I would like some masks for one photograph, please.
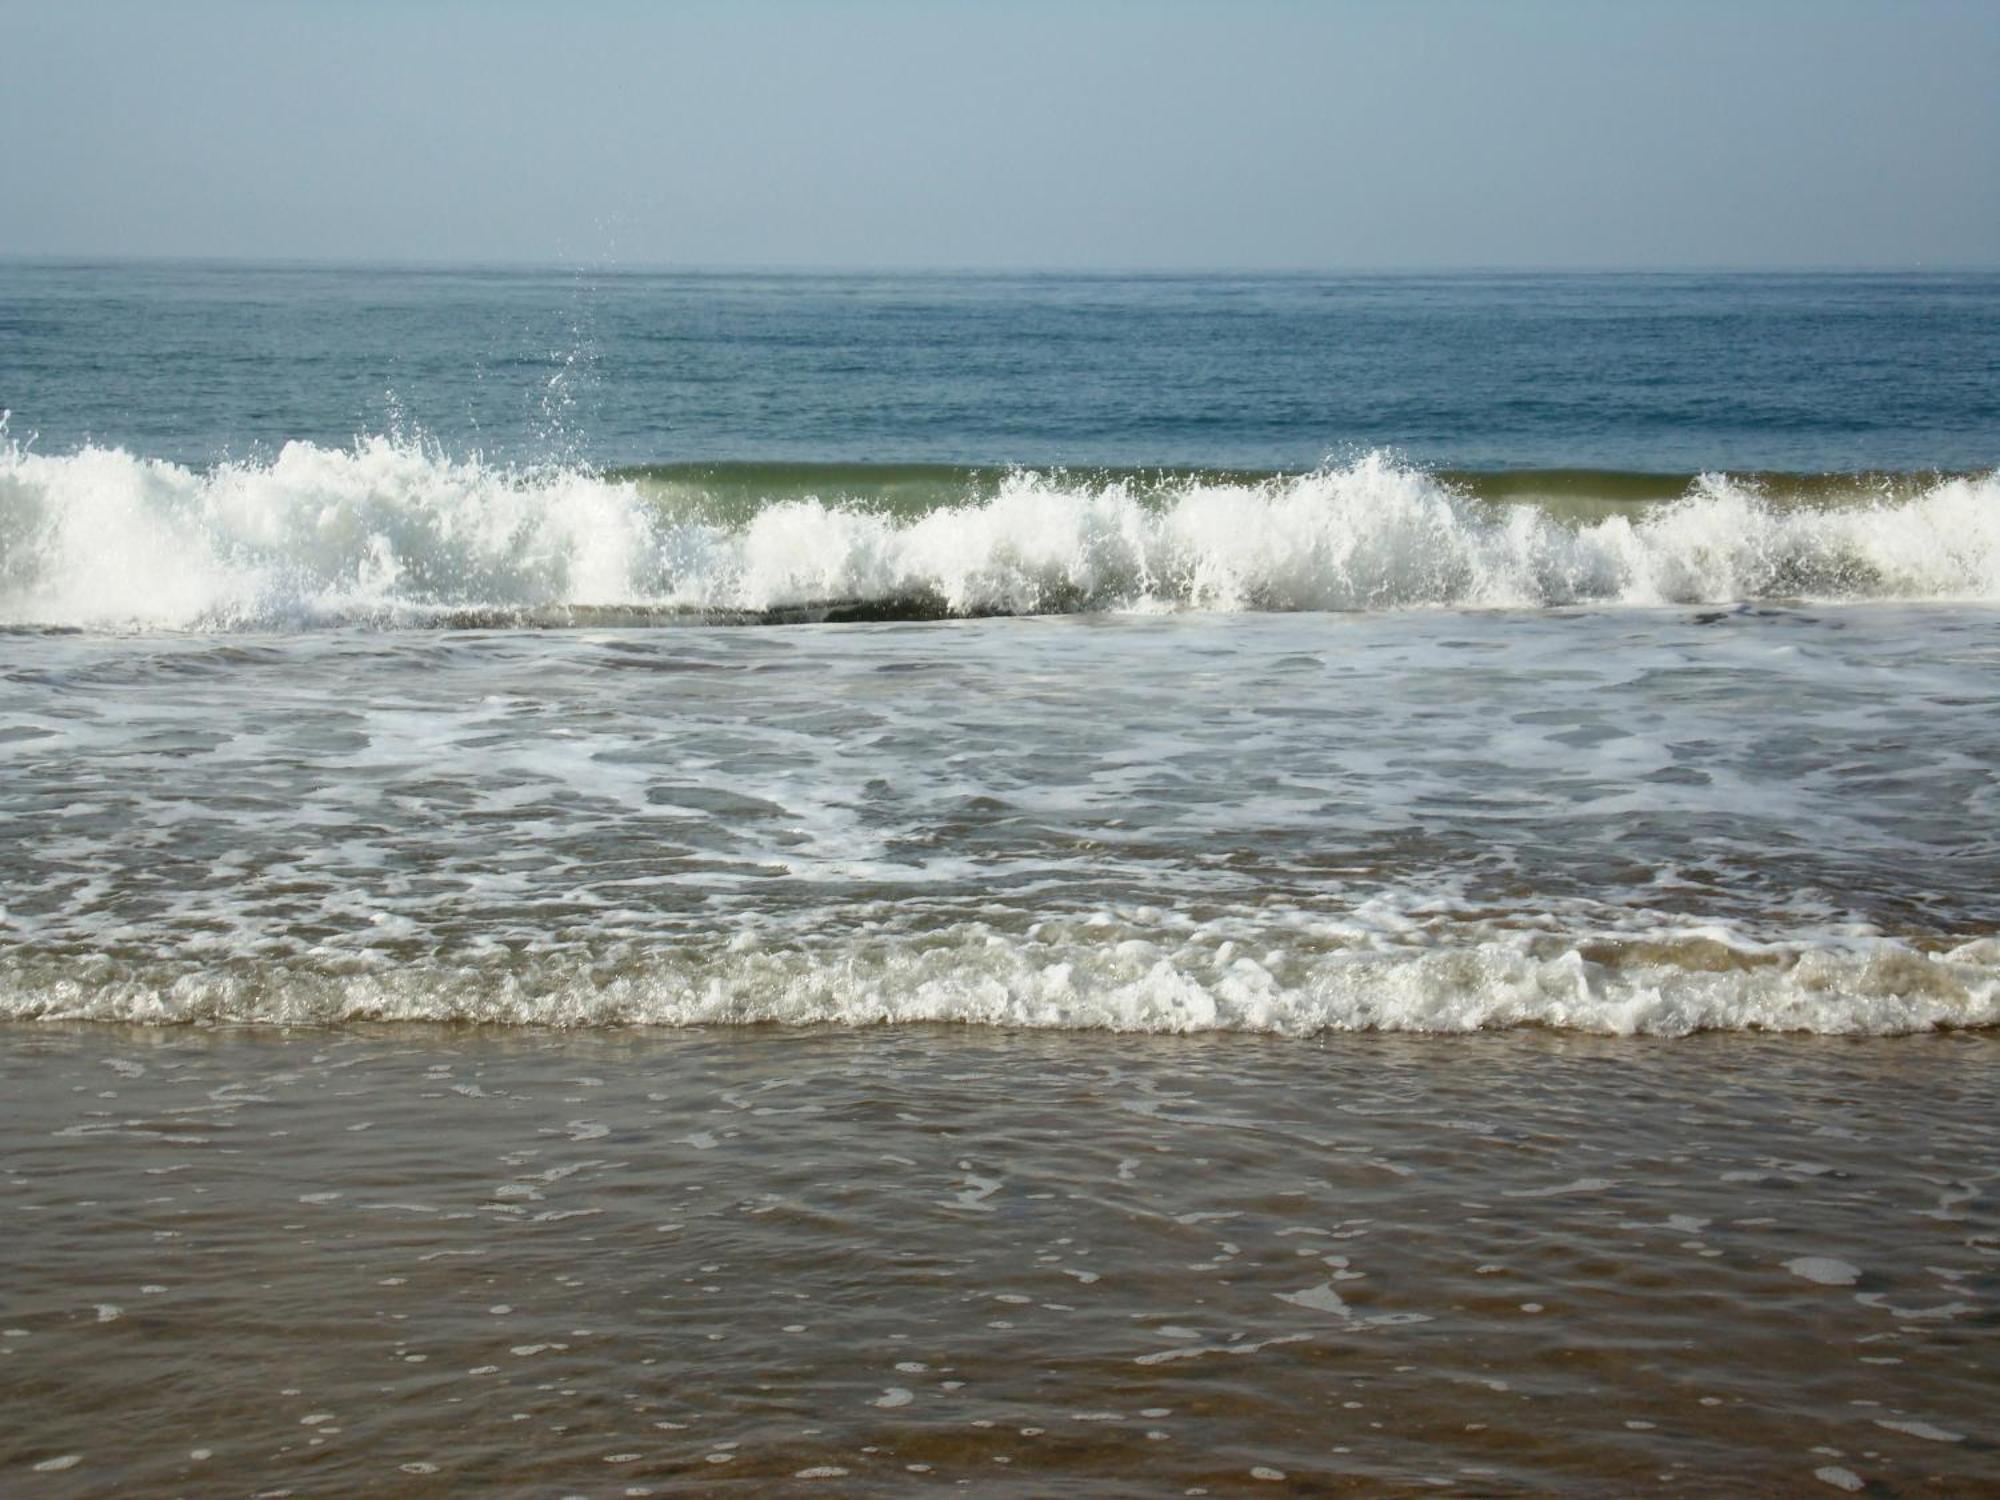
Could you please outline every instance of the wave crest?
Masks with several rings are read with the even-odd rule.
[[[904,517],[860,503],[795,498],[768,504],[738,525],[651,496],[640,483],[570,468],[502,469],[373,438],[346,450],[290,443],[269,463],[227,463],[205,472],[101,448],[56,457],[0,450],[0,623],[17,626],[220,628],[355,622],[416,624],[474,614],[552,621],[567,611],[794,619],[858,608],[885,614],[1008,614],[1130,609],[1320,610],[1731,602],[1775,597],[2000,600],[2000,475],[1944,479],[1909,497],[1812,506],[1775,505],[1748,482],[1704,475],[1677,501],[1593,520],[1569,521],[1536,504],[1480,502],[1445,480],[1377,453],[1345,466],[1261,481],[1184,479],[1161,490],[1017,470],[991,495]]]

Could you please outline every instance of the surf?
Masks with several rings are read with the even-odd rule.
[[[104,447],[46,456],[14,444],[0,451],[0,625],[16,628],[227,630],[464,625],[802,621],[1115,612],[1357,611],[1723,604],[1771,599],[2000,602],[2000,474],[1918,477],[1694,476],[1673,493],[1648,476],[1451,476],[1378,452],[1299,474],[1029,470],[815,471],[598,471],[570,465],[504,466],[376,436],[342,448],[290,442],[273,457],[195,468]]]
[[[132,962],[18,950],[0,957],[0,1020],[173,1024],[341,1025],[381,1021],[569,1028],[946,1024],[1061,1031],[1179,1034],[1232,1032],[1298,1038],[1360,1032],[1442,1034],[1533,1028],[1608,1035],[1682,1037],[1705,1031],[1888,1035],[2000,1026],[2000,944],[1989,938],[1921,945],[1886,936],[1760,939],[1714,927],[1641,933],[1536,932],[1490,924],[1437,935],[1424,944],[1394,943],[1338,923],[1305,929],[1233,924],[1191,929],[1158,913],[1045,918],[1025,933],[970,920],[931,933],[774,942],[746,932],[723,941],[655,945],[591,944],[511,957],[468,953],[415,959],[362,950],[278,958],[242,956],[223,963],[165,953]]]

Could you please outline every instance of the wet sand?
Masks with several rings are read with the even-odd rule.
[[[1225,1494],[1994,1493],[1999,1484],[2000,1040],[1987,1033],[1862,1040],[1715,1036],[1659,1043],[1529,1031],[1458,1038],[1161,1038],[928,1028],[562,1032],[404,1027],[322,1030],[16,1026],[0,1034],[0,1488],[20,1496],[224,1494]]]

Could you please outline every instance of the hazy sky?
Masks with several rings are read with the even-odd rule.
[[[736,3],[306,0],[0,0],[0,254],[109,254],[723,265],[1347,268],[1358,266],[2000,265],[2000,5],[1991,0],[1601,0],[1323,0],[1015,0],[740,0]]]

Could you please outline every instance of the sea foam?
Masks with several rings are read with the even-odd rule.
[[[1703,475],[1679,500],[1599,520],[1570,522],[1537,505],[1483,503],[1428,472],[1375,453],[1352,464],[1259,482],[1184,480],[1157,491],[1022,470],[992,494],[905,517],[854,502],[785,499],[734,525],[652,499],[639,483],[574,468],[510,469],[446,457],[416,445],[370,438],[346,450],[290,443],[273,460],[198,470],[101,448],[54,456],[0,449],[0,625],[92,628],[287,628],[325,623],[419,624],[477,612],[557,622],[565,611],[615,610],[759,618],[837,606],[874,606],[877,612],[985,614],[1167,609],[1235,611],[1704,603],[1779,598],[2000,601],[2000,475],[1942,479],[1911,497],[1811,507],[1774,505],[1748,482]]]
[[[1245,945],[1214,932],[1104,931],[1093,924],[1049,923],[1024,936],[970,921],[922,938],[864,937],[808,943],[692,945],[409,961],[353,952],[337,958],[124,961],[20,954],[0,959],[0,1019],[303,1024],[398,1021],[575,1027],[936,1023],[1149,1033],[1245,1032],[1294,1037],[1357,1031],[1456,1033],[1530,1026],[1604,1034],[1669,1036],[1748,1030],[1877,1035],[2000,1025],[2000,944],[1983,938],[1934,952],[1886,938],[1729,944],[1704,936],[1626,944],[1493,928],[1434,945]]]

